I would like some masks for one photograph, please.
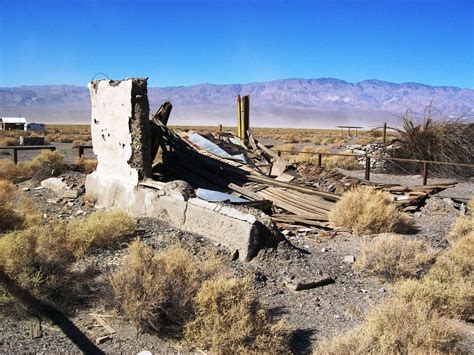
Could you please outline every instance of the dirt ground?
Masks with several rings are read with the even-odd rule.
[[[232,256],[227,250],[213,244],[203,237],[185,232],[171,226],[165,220],[151,219],[138,219],[135,238],[139,238],[158,251],[178,242],[200,258],[210,249],[217,250],[235,276],[252,275],[262,300],[276,318],[283,318],[295,328],[291,344],[294,353],[309,353],[320,340],[350,328],[361,322],[369,309],[390,296],[390,286],[377,278],[360,276],[352,271],[350,262],[343,261],[348,256],[358,257],[364,239],[345,232],[321,233],[315,229],[301,228],[285,231],[289,243],[283,243],[276,249],[261,251],[255,259],[247,263],[231,260]],[[77,328],[72,333],[85,335],[92,343],[98,338],[106,334],[104,328],[96,325],[92,313],[104,315],[104,319],[116,332],[105,342],[97,345],[94,351],[134,353],[147,350],[153,353],[162,352],[193,351],[191,347],[172,339],[163,339],[148,333],[138,333],[135,328],[113,310],[111,289],[108,285],[109,275],[121,267],[127,244],[126,242],[117,250],[99,250],[77,263],[74,267],[80,277],[81,292],[64,292],[70,306],[65,314]],[[32,339],[30,335],[31,317],[18,306],[0,303],[0,352],[29,352],[42,353],[78,351],[79,347],[56,326],[46,319],[42,320],[43,334],[41,338]],[[436,248],[445,248],[447,244],[445,236],[459,214],[458,206],[442,196],[433,196],[422,210],[414,215],[417,231],[414,237],[424,239]],[[75,199],[60,199],[51,191],[44,189],[36,189],[37,185],[27,181],[19,184],[18,189],[35,201],[47,219],[66,219],[80,218],[93,212],[95,208],[84,201],[83,194]],[[329,277],[335,280],[333,284],[308,290],[294,291],[287,286],[292,283],[317,281]],[[80,190],[86,176],[78,173],[67,173],[64,177]],[[466,191],[474,192],[472,182]]]

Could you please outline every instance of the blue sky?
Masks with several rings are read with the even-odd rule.
[[[67,84],[84,85],[98,72],[105,72],[110,78],[149,77],[150,86],[170,86],[203,83],[240,83],[297,77],[304,78],[334,77],[352,82],[368,79],[378,79],[396,82],[418,82],[435,85],[449,85],[474,88],[474,1],[439,0],[305,1],[209,0],[205,1],[97,0],[0,0],[0,86],[43,84]]]

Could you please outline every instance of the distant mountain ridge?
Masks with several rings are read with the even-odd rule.
[[[251,123],[256,126],[289,127],[333,127],[338,124],[355,124],[365,126],[373,126],[385,121],[394,122],[410,108],[415,114],[421,114],[426,106],[432,101],[440,115],[474,117],[474,90],[449,86],[433,86],[416,83],[392,83],[379,80],[368,80],[352,83],[332,78],[318,79],[289,79],[243,84],[201,84],[189,86],[163,87],[149,87],[148,92],[151,111],[155,111],[163,101],[170,100],[174,106],[170,124],[205,125],[215,125],[221,123],[227,125],[235,125],[236,117],[236,96],[249,94],[251,99]],[[64,123],[88,123],[90,115],[90,97],[86,87],[67,85],[42,85],[38,86],[0,87],[0,116],[23,115],[30,121],[36,121]]]

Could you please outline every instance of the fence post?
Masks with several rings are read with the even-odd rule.
[[[318,153],[318,167],[321,168],[322,166],[322,154],[320,153]]]
[[[423,164],[423,186],[427,185],[428,175],[428,166],[429,166],[428,162],[424,161]]]
[[[247,145],[248,137],[248,132],[250,128],[249,122],[250,122],[249,114],[250,96],[246,95],[241,98],[241,118],[242,122],[241,131],[241,137],[245,145],[246,143]]]
[[[387,124],[385,121],[383,128],[383,141],[384,145],[386,144],[387,132]]]
[[[237,97],[237,111],[238,115],[237,119],[238,123],[237,128],[237,136],[240,138],[242,138],[241,131],[242,122],[241,115],[242,115],[241,108],[241,97],[239,94]]]
[[[13,150],[13,156],[14,164],[17,164],[18,162],[17,150],[15,147]]]
[[[368,156],[366,156],[365,173],[365,180],[370,181],[370,168],[371,158]]]
[[[79,158],[82,158],[84,154],[84,150],[83,146],[79,146]]]
[[[281,152],[279,149],[277,152],[278,157],[281,157]]]

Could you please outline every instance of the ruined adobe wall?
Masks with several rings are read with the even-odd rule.
[[[151,140],[149,126],[149,109],[147,93],[147,80],[134,78],[117,81],[109,80],[99,80],[89,83],[92,106],[91,131],[94,152],[97,156],[98,164],[96,174],[122,182],[134,185],[145,178],[151,176],[151,168],[150,145]]]

